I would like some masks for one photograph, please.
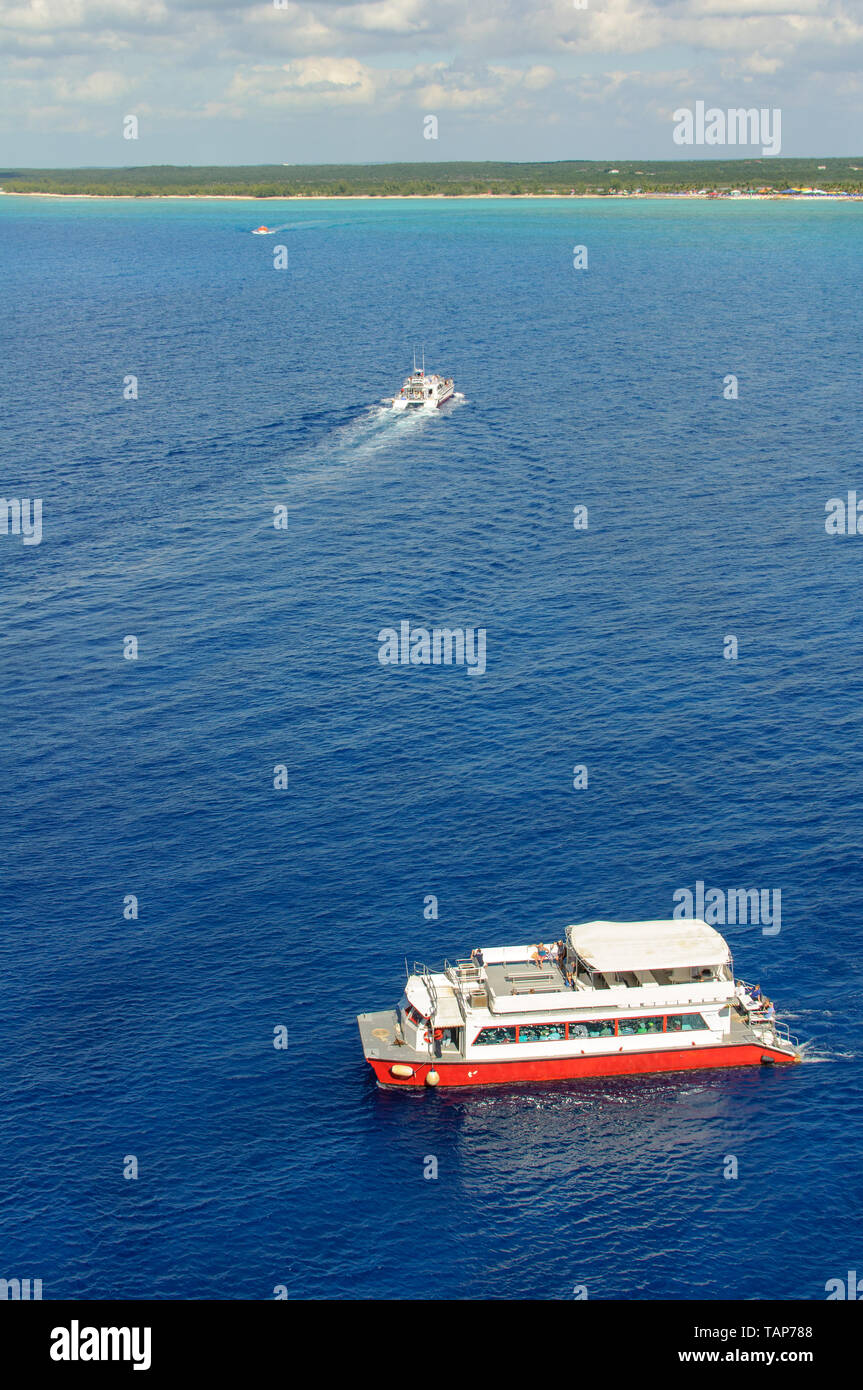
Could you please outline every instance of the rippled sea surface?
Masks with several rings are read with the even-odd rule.
[[[42,1278],[45,1298],[270,1298],[279,1284],[294,1298],[570,1298],[579,1285],[593,1298],[824,1298],[826,1281],[861,1265],[862,537],[825,534],[825,502],[860,485],[860,205],[548,202],[103,203],[0,197],[3,495],[43,499],[42,543],[0,534],[3,823],[0,1276]],[[763,984],[809,1049],[804,1065],[417,1096],[379,1091],[361,1055],[354,1015],[398,1001],[406,956],[437,964],[483,946],[558,938],[569,921],[669,917],[675,891],[700,882],[781,892],[781,931],[728,925],[738,975]],[[376,634],[398,621],[488,629],[488,670],[381,667]],[[393,418],[379,406],[407,372],[414,343],[464,397],[429,417]],[[573,246],[588,246],[588,270],[573,270]],[[588,789],[572,789],[574,765],[589,767]],[[739,377],[739,400],[723,399],[726,375]],[[588,506],[588,530],[572,528],[576,505]],[[288,269],[273,268],[274,245],[288,247]],[[276,765],[288,768],[288,791],[273,789]],[[251,238],[263,214],[278,234]]]

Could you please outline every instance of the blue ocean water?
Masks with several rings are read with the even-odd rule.
[[[45,1298],[269,1299],[279,1284],[294,1298],[568,1298],[583,1285],[591,1298],[823,1298],[825,1282],[860,1266],[863,631],[859,596],[863,538],[825,534],[825,502],[860,484],[860,206],[577,201],[93,202],[1,197],[3,495],[43,499],[42,543],[0,535],[3,825],[0,1276],[42,1278]],[[761,982],[811,1051],[802,1067],[625,1079],[470,1093],[383,1093],[363,1062],[354,1015],[398,1001],[405,955],[435,964],[475,947],[558,937],[569,921],[670,916],[675,889],[706,885],[781,890],[781,931],[728,925],[738,975]],[[381,667],[376,634],[399,621],[487,628],[488,670]],[[431,368],[454,374],[462,398],[430,417],[393,418],[378,405],[405,375],[415,343]],[[572,789],[574,765],[588,765],[589,788]],[[588,270],[573,269],[573,246],[588,246]],[[273,268],[273,244],[288,247],[288,269]],[[739,377],[739,400],[722,397],[727,374]],[[588,506],[588,530],[572,528],[576,505]],[[288,790],[273,789],[275,765],[288,767]],[[276,238],[251,238],[263,212]]]

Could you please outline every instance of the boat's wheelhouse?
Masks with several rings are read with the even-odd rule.
[[[465,1042],[464,1020],[453,995],[444,982],[436,985],[435,978],[421,967],[415,967],[414,973],[410,975],[396,1012],[397,1036],[401,1037],[404,1044],[417,1052],[427,1052],[431,1055],[440,1052],[463,1054]]]
[[[433,396],[433,384],[425,378],[424,371],[418,370],[406,380],[399,394],[410,403],[422,404]]]

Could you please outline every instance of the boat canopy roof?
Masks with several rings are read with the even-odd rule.
[[[730,962],[730,951],[723,937],[702,919],[683,919],[631,922],[596,921],[567,927],[567,937],[570,947],[592,971],[606,972],[671,969],[689,966],[717,966]]]

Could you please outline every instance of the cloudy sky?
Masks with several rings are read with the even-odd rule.
[[[672,141],[672,111],[703,99],[708,106],[781,108],[783,155],[863,155],[863,0],[585,0],[508,0],[307,0],[0,0],[4,78],[0,100],[2,167],[178,163],[209,164],[471,159],[668,158],[730,153],[721,149],[686,150]],[[138,142],[123,139],[123,118],[132,113],[139,118]],[[424,139],[424,116],[438,118],[438,140]]]

